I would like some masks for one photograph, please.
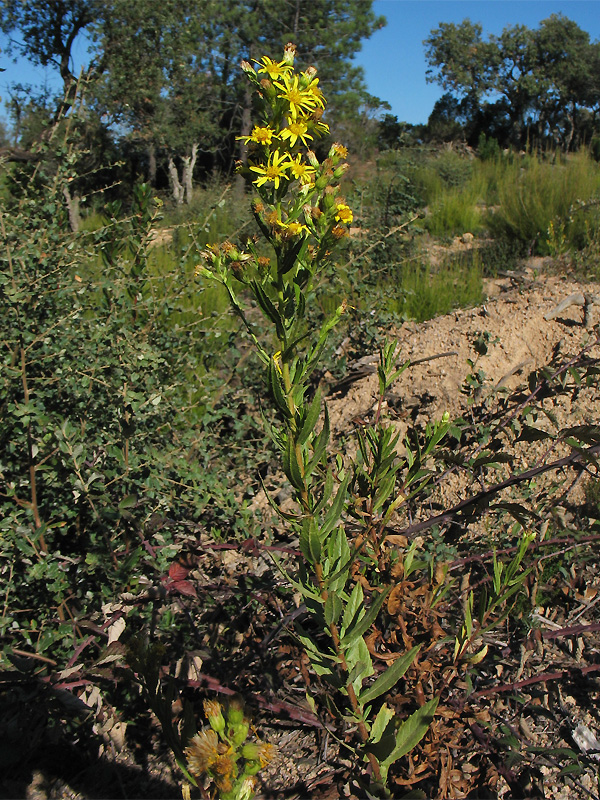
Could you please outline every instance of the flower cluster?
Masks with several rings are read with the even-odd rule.
[[[246,742],[249,730],[249,722],[244,713],[243,701],[235,695],[229,702],[225,710],[219,702],[208,700],[204,702],[204,709],[210,728],[202,731],[194,736],[185,750],[189,772],[195,778],[209,777],[218,791],[220,800],[248,800],[253,797],[256,786],[256,774],[272,760],[276,751],[275,746],[264,742]]]
[[[345,160],[348,151],[341,143],[332,144],[326,157],[321,162],[312,148],[315,139],[329,133],[329,127],[321,118],[327,102],[320,89],[316,70],[312,66],[300,72],[294,70],[295,47],[290,44],[285,47],[282,61],[276,61],[264,55],[254,66],[247,62],[242,62],[242,68],[259,96],[260,118],[248,136],[239,137],[248,145],[248,163],[240,165],[240,169],[253,183],[259,198],[253,205],[254,215],[265,237],[276,253],[278,274],[297,268],[314,274],[319,260],[321,265],[337,240],[346,235],[353,218],[351,210],[339,192],[339,182],[347,167]],[[258,254],[250,242],[247,252],[240,250],[233,259],[226,251],[209,248],[203,253],[206,264],[198,272],[209,271],[224,280],[224,268],[229,266],[237,279],[248,281],[263,273]]]

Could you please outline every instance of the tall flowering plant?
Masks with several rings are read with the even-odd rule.
[[[269,423],[273,438],[281,453],[283,469],[293,488],[297,510],[285,513],[272,502],[282,519],[298,534],[303,560],[297,573],[286,577],[303,598],[312,623],[296,630],[315,671],[333,690],[330,707],[357,730],[356,762],[366,766],[370,792],[385,794],[389,765],[412,749],[427,731],[437,704],[437,697],[401,722],[388,705],[378,700],[402,678],[417,655],[417,646],[399,657],[377,679],[365,639],[387,596],[386,590],[366,596],[356,575],[365,553],[375,562],[378,545],[375,518],[381,531],[394,508],[406,498],[401,492],[393,499],[398,468],[395,455],[396,438],[383,426],[366,432],[360,443],[361,461],[349,467],[329,454],[330,427],[327,409],[319,390],[311,396],[310,377],[317,366],[329,333],[346,309],[344,303],[314,331],[305,318],[318,276],[333,262],[336,246],[347,233],[354,216],[340,190],[340,181],[347,167],[345,146],[334,142],[325,159],[320,161],[311,147],[329,128],[321,118],[326,104],[315,69],[294,70],[295,47],[287,44],[281,62],[265,56],[253,66],[245,61],[241,66],[257,93],[260,118],[245,140],[249,150],[248,164],[240,167],[252,181],[257,195],[251,207],[272,255],[259,255],[255,241],[241,247],[228,242],[206,248],[198,274],[219,280],[227,289],[232,307],[243,322],[265,367],[266,380],[276,415]],[[273,331],[273,346],[258,337],[238,290],[240,284],[249,290]],[[395,376],[395,348],[387,347],[382,354],[379,376],[381,397]],[[363,534],[349,538],[346,523],[351,513],[364,524]],[[358,504],[353,492],[366,486],[369,497],[361,497]],[[444,432],[437,429],[431,437],[439,439]]]

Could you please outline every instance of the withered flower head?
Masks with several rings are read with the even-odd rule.
[[[283,57],[283,61],[287,64],[291,66],[293,65],[297,49],[294,43],[289,42],[285,45]]]
[[[205,773],[216,761],[219,757],[218,750],[219,740],[216,732],[211,729],[202,731],[193,737],[188,747],[186,747],[185,752],[189,770],[194,776],[199,777]]]
[[[331,232],[334,237],[338,239],[343,238],[348,235],[348,230],[342,226],[338,225],[333,227]]]

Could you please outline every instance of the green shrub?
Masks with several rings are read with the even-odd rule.
[[[498,207],[489,215],[488,223],[493,236],[515,238],[528,244],[530,248],[539,254],[556,254],[557,243],[561,241],[560,248],[576,250],[584,247],[589,236],[589,218],[583,207],[600,192],[600,168],[584,150],[576,154],[554,160],[543,159],[533,156],[526,156],[503,166],[498,182]]]
[[[430,212],[425,221],[426,228],[432,235],[443,237],[461,235],[468,231],[477,235],[482,229],[482,212],[478,204],[480,197],[476,188],[466,187],[467,188],[446,190],[430,205]]]
[[[215,470],[214,441],[235,410],[219,412],[216,400],[201,402],[208,389],[199,379],[206,371],[201,336],[195,336],[194,325],[172,322],[180,299],[164,290],[177,277],[152,275],[152,233],[158,217],[149,186],[136,186],[131,215],[117,219],[114,203],[104,225],[78,235],[70,233],[62,194],[77,165],[67,129],[61,141],[51,140],[35,173],[22,176],[20,196],[11,198],[11,212],[0,214],[3,244],[0,277],[0,327],[3,344],[3,366],[0,394],[2,421],[0,432],[0,573],[6,590],[0,632],[4,638],[10,631],[11,646],[61,662],[78,640],[78,620],[90,616],[122,592],[157,583],[180,548],[175,536],[194,520],[207,528],[251,530],[251,521],[239,496],[229,489],[230,456]],[[225,332],[221,351],[229,346]]]

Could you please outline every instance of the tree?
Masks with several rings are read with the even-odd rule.
[[[535,31],[520,25],[506,27],[499,36],[482,37],[482,27],[467,20],[458,25],[443,22],[425,41],[429,81],[439,83],[458,103],[462,112],[466,117],[469,142],[474,143],[482,132],[518,146],[525,146],[533,135],[540,144],[550,139],[560,143],[567,150],[580,141],[579,126],[582,120],[589,121],[589,115],[581,112],[598,108],[599,102],[597,65],[599,44],[590,42],[589,35],[574,22],[561,15],[551,15]]]
[[[36,65],[46,66],[53,65],[58,69],[64,88],[64,103],[68,105],[74,98],[76,79],[73,70],[72,52],[75,41],[101,14],[104,4],[97,0],[15,0],[3,0],[0,10],[0,30],[9,36],[9,54],[16,53],[26,58]],[[56,113],[57,119],[63,109],[61,104]]]
[[[195,160],[203,159],[204,167],[232,171],[236,157],[245,158],[237,137],[250,132],[252,113],[251,97],[238,69],[241,61],[255,59],[264,53],[279,52],[288,40],[297,43],[299,64],[315,64],[330,93],[329,120],[342,123],[374,105],[365,88],[362,70],[352,62],[362,40],[386,22],[372,11],[372,0],[216,0],[78,0],[34,0],[29,3],[7,0],[0,16],[0,29],[22,38],[11,46],[37,64],[55,64],[63,77],[67,102],[72,102],[75,83],[72,68],[72,47],[76,37],[85,31],[92,45],[89,70],[96,78],[89,100],[100,118],[146,154],[149,179],[154,180],[158,161],[164,165],[176,201],[190,200]]]
[[[547,116],[556,121],[556,128],[563,141],[566,151],[570,148],[578,126],[580,108],[594,105],[599,101],[594,79],[594,54],[589,35],[574,22],[559,14],[554,14],[541,23],[537,36],[539,67],[547,84],[546,96],[549,100],[550,112]]]
[[[102,54],[106,68],[97,101],[151,149],[161,151],[165,157],[173,195],[179,202],[189,198],[190,177],[196,158],[202,156],[211,165],[231,172],[236,157],[245,160],[245,149],[236,142],[236,136],[250,133],[252,114],[251,96],[239,70],[239,62],[258,58],[263,53],[278,52],[287,41],[297,42],[299,63],[316,65],[333,98],[329,113],[342,127],[342,120],[352,118],[372,100],[365,90],[362,71],[351,62],[363,39],[386,22],[373,14],[371,0],[316,0],[310,4],[296,0],[191,0],[184,8],[178,3],[136,0],[113,0],[111,16],[98,30],[95,45]]]

